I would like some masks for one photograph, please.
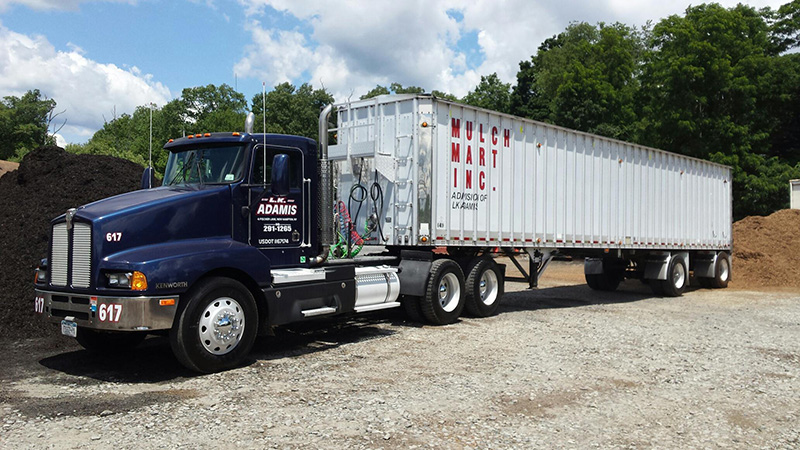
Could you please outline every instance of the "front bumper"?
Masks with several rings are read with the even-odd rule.
[[[138,331],[171,329],[176,312],[178,303],[178,296],[154,297],[110,297],[72,294],[68,293],[44,291],[36,289],[35,310],[51,322],[58,323],[69,316],[78,326],[98,330],[121,331]]]

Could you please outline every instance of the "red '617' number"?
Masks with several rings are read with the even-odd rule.
[[[104,322],[119,322],[122,309],[122,304],[100,304],[98,308],[98,317],[99,321]]]

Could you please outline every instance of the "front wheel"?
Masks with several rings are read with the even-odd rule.
[[[433,262],[431,266],[431,271],[425,294],[420,300],[420,305],[425,318],[432,324],[441,325],[453,323],[458,319],[464,307],[464,277],[460,266],[451,259],[440,259]]]
[[[170,333],[170,341],[173,352],[179,361],[188,368],[197,372],[210,373],[229,369],[238,366],[251,349],[255,340],[258,324],[257,308],[253,296],[247,288],[236,280],[225,278],[211,278],[202,281],[191,289],[186,299],[182,299],[178,317]]]

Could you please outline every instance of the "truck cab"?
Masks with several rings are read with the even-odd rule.
[[[356,279],[352,263],[312,269],[312,261],[320,262],[317,204],[319,184],[317,146],[313,140],[296,136],[232,132],[197,134],[170,141],[163,148],[170,153],[162,186],[131,192],[72,209],[52,221],[50,254],[37,271],[35,310],[62,326],[62,334],[73,336],[87,349],[105,351],[137,344],[149,333],[170,333],[173,349],[183,365],[204,373],[233,367],[248,352],[258,331],[268,334],[272,326],[329,313],[353,311]]]

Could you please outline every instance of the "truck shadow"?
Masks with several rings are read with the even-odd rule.
[[[553,287],[507,292],[504,296],[498,312],[500,314],[517,311],[526,311],[556,308],[570,308],[593,305],[630,303],[649,299],[658,298],[653,293],[650,287],[637,280],[629,280],[620,284],[618,290],[612,292],[596,291],[583,284]],[[695,288],[690,288],[686,292],[691,292]]]
[[[81,349],[46,357],[40,360],[39,364],[49,369],[70,375],[90,378],[99,381],[129,383],[157,383],[192,377],[194,374],[186,369],[176,360],[171,351],[167,337],[153,336],[135,348],[116,353],[98,354]]]
[[[168,338],[159,336],[151,336],[140,346],[123,352],[101,355],[81,349],[46,357],[38,361],[41,366],[68,375],[105,382],[130,383],[162,383],[202,376],[186,369],[176,360],[171,351]],[[397,331],[374,326],[388,322],[386,316],[367,315],[363,317],[320,320],[303,323],[277,329],[275,336],[258,337],[255,346],[241,367],[246,367],[258,361],[296,357],[330,349],[346,344],[365,341],[391,335]]]
[[[256,362],[297,357],[337,348],[343,345],[383,338],[397,333],[401,327],[417,327],[427,326],[408,319],[401,308],[349,317],[322,319],[281,327],[275,330],[275,336],[258,337],[253,349],[243,366],[247,366]],[[38,363],[46,368],[71,375],[109,382],[138,383],[159,383],[191,378],[199,375],[182,367],[173,356],[167,338],[156,336],[149,338],[137,348],[119,354],[99,355],[83,350],[75,350],[43,358]],[[558,308],[574,308],[593,305],[629,303],[656,298],[647,286],[633,279],[622,284],[618,290],[613,292],[594,291],[582,284],[506,292],[498,311],[499,315],[514,312]],[[509,287],[524,288],[523,284],[513,285],[509,283]],[[697,290],[692,286],[687,293]]]

